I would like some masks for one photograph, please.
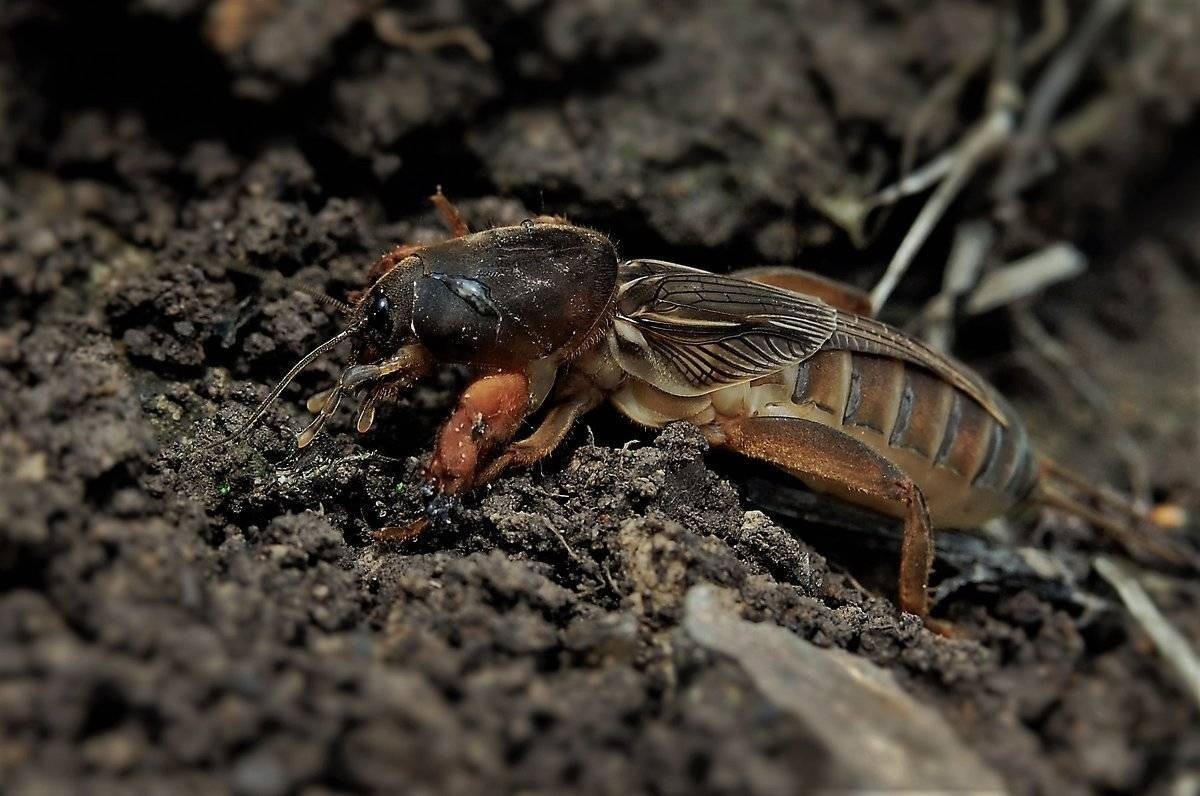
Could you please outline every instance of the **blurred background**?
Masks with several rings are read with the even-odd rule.
[[[1200,4],[1167,0],[637,2],[633,0],[133,0],[95,4],[9,0],[0,5],[0,721],[0,773],[11,792],[658,792],[784,792],[833,787],[1002,787],[1019,792],[1198,792],[1200,722],[1178,660],[1159,654],[1094,560],[1117,552],[1086,525],[1054,513],[994,530],[990,542],[945,535],[935,579],[941,614],[965,630],[958,640],[937,639],[894,609],[895,534],[872,519],[820,520],[778,498],[744,464],[710,456],[687,429],[647,434],[603,409],[544,467],[510,477],[463,505],[455,532],[389,548],[366,534],[418,510],[421,458],[465,379],[451,368],[382,413],[370,435],[353,435],[347,418],[303,455],[292,444],[306,398],[340,371],[337,358],[308,371],[245,442],[212,446],[297,358],[339,327],[325,305],[226,268],[245,265],[296,278],[340,298],[363,286],[371,262],[392,245],[446,236],[427,199],[440,185],[476,229],[556,213],[613,237],[623,257],[654,257],[722,272],[757,264],[795,264],[868,290],[884,318],[967,360],[1014,401],[1046,451],[1160,510],[1177,535],[1196,534],[1200,421]],[[1140,583],[1193,650],[1200,638],[1195,577],[1143,571]],[[782,679],[755,664],[778,658]]]

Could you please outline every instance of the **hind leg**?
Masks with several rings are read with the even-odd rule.
[[[851,502],[904,519],[904,531],[900,559],[898,604],[901,610],[921,616],[935,631],[944,632],[944,626],[927,619],[929,608],[927,586],[933,558],[932,529],[923,494],[917,485],[898,467],[852,436],[815,422],[788,417],[751,417],[721,423],[722,446],[747,456],[769,462],[787,470],[818,491],[830,492]]]

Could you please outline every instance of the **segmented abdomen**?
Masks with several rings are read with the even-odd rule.
[[[891,357],[841,350],[822,350],[796,367],[789,411],[784,412],[824,423],[853,435],[899,466],[923,489],[935,525],[962,527],[977,525],[1020,504],[1036,486],[1037,468],[1030,442],[1019,419],[997,394],[987,395],[998,418],[958,388],[929,371]],[[781,413],[778,405],[763,408],[762,414]]]

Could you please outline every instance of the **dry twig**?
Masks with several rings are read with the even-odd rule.
[[[1182,635],[1160,612],[1134,575],[1121,564],[1101,555],[1094,560],[1094,568],[1115,589],[1131,615],[1151,639],[1160,652],[1180,677],[1184,686],[1200,706],[1200,660]]]

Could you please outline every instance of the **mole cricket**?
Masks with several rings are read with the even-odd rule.
[[[332,387],[307,401],[316,418],[296,437],[299,447],[310,445],[347,394],[359,399],[357,430],[370,429],[378,402],[392,398],[443,363],[468,364],[475,375],[439,432],[427,472],[427,516],[408,526],[377,531],[380,538],[411,538],[446,513],[446,500],[491,481],[509,468],[529,466],[553,452],[580,418],[606,400],[635,423],[655,429],[680,420],[695,424],[712,446],[770,463],[816,491],[903,521],[898,604],[901,609],[927,619],[933,528],[967,529],[1041,505],[1055,506],[1089,520],[1128,545],[1143,513],[1117,497],[1093,488],[1036,453],[1019,418],[999,394],[969,368],[870,316],[870,300],[856,289],[792,267],[763,267],[722,275],[657,260],[621,260],[609,238],[556,217],[540,216],[517,225],[472,232],[440,190],[432,199],[453,235],[439,244],[397,246],[373,264],[368,287],[353,305],[337,303],[351,318],[344,330],[300,359],[227,442],[249,430],[303,368],[345,340],[353,342],[351,363]],[[1119,520],[1093,508],[1074,491],[1122,513]],[[545,409],[531,434],[515,439],[527,419]]]

